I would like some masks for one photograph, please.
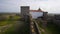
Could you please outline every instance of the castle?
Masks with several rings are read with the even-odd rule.
[[[30,15],[31,13],[32,18],[44,17],[42,18],[46,19],[47,17],[47,13],[49,12],[45,12],[40,9],[40,8],[37,10],[30,10],[30,7],[28,6],[21,6],[21,15],[23,18],[27,18],[26,15]]]

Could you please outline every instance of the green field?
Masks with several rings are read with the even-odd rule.
[[[15,27],[14,27],[18,20],[19,18],[20,20],[20,16],[12,16],[14,17],[9,17],[5,19],[0,21],[0,31],[1,29],[0,34],[6,34],[4,33],[9,34],[10,31],[10,34],[12,33],[13,34],[15,29]]]
[[[8,16],[6,19],[0,20],[0,34],[28,34],[29,32],[29,26],[26,25],[30,25],[22,21],[20,21],[20,19],[21,17],[16,15],[14,16]]]

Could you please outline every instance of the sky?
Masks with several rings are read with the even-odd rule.
[[[58,13],[56,14],[60,13],[60,0],[0,0],[0,12],[20,12],[21,11],[20,8],[21,10],[20,6],[30,6],[30,10],[38,10],[38,8],[40,8],[44,11],[47,11],[49,13]]]

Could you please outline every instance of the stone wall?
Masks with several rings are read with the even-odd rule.
[[[43,12],[43,19],[46,20],[47,20],[47,16],[48,14],[47,13],[49,12]]]
[[[55,15],[53,19],[53,23],[59,26],[60,26],[60,15]]]

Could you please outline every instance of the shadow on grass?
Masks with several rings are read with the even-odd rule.
[[[47,30],[48,30],[53,34],[60,34],[60,27],[55,24],[51,23],[49,25],[48,23]]]

